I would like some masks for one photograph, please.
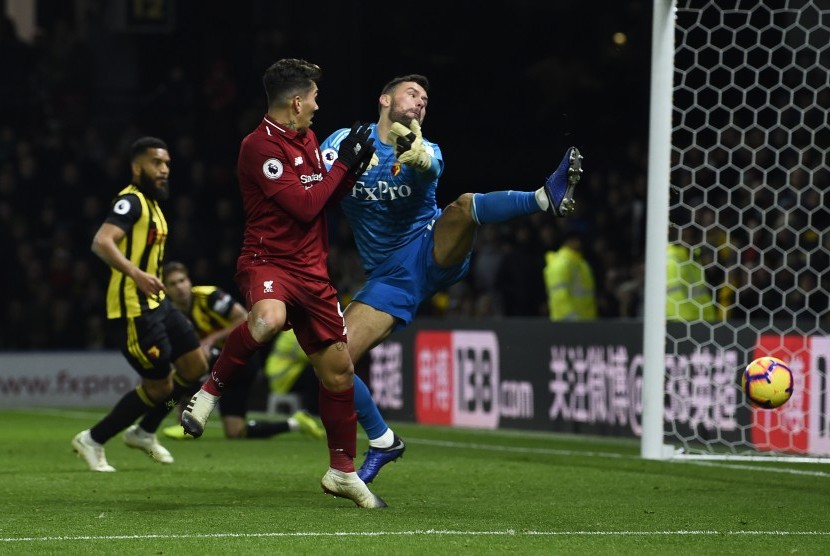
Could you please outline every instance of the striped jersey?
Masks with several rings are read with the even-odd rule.
[[[191,306],[185,313],[193,324],[200,338],[204,338],[216,331],[224,329],[231,324],[231,313],[235,303],[231,295],[216,286],[193,286],[191,290],[192,294]]]
[[[130,184],[115,197],[105,222],[115,225],[122,229],[126,234],[118,243],[118,247],[122,254],[140,269],[148,273],[161,277],[161,269],[168,229],[167,223],[157,201],[147,197],[135,186]],[[164,291],[160,292],[158,298],[147,297],[138,287],[134,281],[115,268],[111,268],[111,274],[107,294],[107,317],[111,319],[129,317],[134,318],[149,310],[156,309],[164,297]]]

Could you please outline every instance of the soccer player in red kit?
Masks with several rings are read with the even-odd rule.
[[[321,481],[324,492],[352,500],[358,507],[377,508],[386,506],[355,473],[356,437],[356,416],[354,406],[354,368],[346,346],[347,332],[337,295],[327,271],[328,241],[325,207],[349,193],[359,175],[376,160],[368,126],[355,124],[338,151],[338,162],[327,171],[320,153],[318,140],[310,127],[317,106],[318,81],[322,74],[318,66],[299,59],[281,59],[264,71],[263,81],[268,101],[268,111],[256,129],[243,139],[238,156],[238,180],[246,217],[244,236],[235,280],[249,310],[249,318],[230,333],[206,383],[191,399],[181,417],[184,430],[195,437],[201,436],[206,422],[224,388],[251,357],[284,329],[292,327],[302,348],[307,353],[319,379],[319,413],[326,431],[331,465]]]

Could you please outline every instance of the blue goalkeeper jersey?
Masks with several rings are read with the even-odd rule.
[[[436,188],[444,167],[440,148],[427,140],[423,140],[425,148],[436,160],[438,171],[422,173],[397,161],[392,146],[381,142],[376,130],[376,124],[370,124],[379,164],[362,175],[355,184],[350,194],[343,198],[341,205],[352,230],[367,276],[392,253],[404,246],[422,233],[441,212],[436,205]],[[343,128],[330,135],[320,146],[328,170],[337,158],[337,151],[342,140],[348,135],[350,128]]]

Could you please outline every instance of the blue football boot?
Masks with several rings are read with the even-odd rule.
[[[395,433],[392,446],[388,448],[374,448],[370,446],[366,454],[366,458],[357,473],[364,483],[368,484],[372,482],[378,474],[383,466],[403,456],[406,447],[404,441]]]
[[[573,190],[580,179],[582,174],[582,157],[577,147],[570,147],[559,166],[547,179],[543,187],[549,202],[549,212],[557,216],[566,216],[574,210]]]

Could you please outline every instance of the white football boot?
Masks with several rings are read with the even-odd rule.
[[[381,498],[372,493],[366,485],[358,476],[355,472],[348,473],[330,468],[321,480],[321,485],[325,493],[351,500],[359,507],[364,508],[384,508],[388,506]]]
[[[128,447],[142,450],[150,456],[154,460],[160,463],[167,464],[173,463],[174,459],[171,453],[159,443],[155,434],[147,432],[140,428],[138,424],[134,424],[126,430],[123,436],[123,440]]]
[[[80,457],[84,459],[92,471],[105,472],[114,472],[117,470],[108,463],[105,454],[104,445],[95,442],[91,437],[88,429],[77,434],[73,439],[71,443],[73,449]]]
[[[220,396],[215,396],[201,389],[192,396],[181,416],[181,424],[185,432],[195,438],[199,438],[203,434],[206,423],[211,413],[218,402]]]

